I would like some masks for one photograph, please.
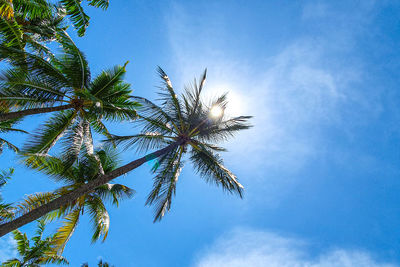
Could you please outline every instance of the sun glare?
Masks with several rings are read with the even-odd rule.
[[[222,116],[223,112],[223,109],[218,105],[216,105],[212,107],[210,111],[210,116],[214,118],[218,118]]]

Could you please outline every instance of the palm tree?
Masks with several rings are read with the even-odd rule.
[[[218,146],[218,142],[228,139],[238,132],[252,126],[247,123],[251,116],[241,116],[227,119],[223,112],[227,104],[226,94],[217,98],[208,105],[202,101],[201,96],[206,77],[205,71],[199,84],[195,84],[193,88],[187,88],[185,93],[179,99],[177,96],[168,77],[160,67],[159,73],[163,81],[161,105],[159,106],[144,98],[134,97],[142,106],[140,121],[143,127],[141,133],[123,137],[114,136],[108,142],[124,143],[129,146],[136,145],[140,151],[157,150],[118,168],[104,175],[100,175],[95,179],[68,193],[61,196],[29,212],[10,222],[0,225],[0,236],[4,235],[10,231],[28,223],[52,211],[67,205],[96,188],[154,159],[158,159],[153,169],[155,176],[153,189],[148,198],[147,204],[156,204],[155,220],[160,220],[166,211],[170,209],[172,197],[175,193],[176,185],[182,166],[183,156],[189,152],[189,159],[193,164],[198,173],[208,181],[220,186],[227,191],[242,196],[243,187],[237,180],[236,176],[223,165],[223,161],[218,153],[225,150]],[[221,115],[214,117],[210,114],[216,114],[219,109]]]
[[[20,259],[14,258],[2,263],[1,267],[2,266],[7,267],[21,267],[25,266],[33,267],[51,263],[56,264],[68,264],[68,261],[63,257],[57,254],[55,248],[53,244],[54,235],[47,237],[43,240],[43,233],[45,228],[45,224],[44,220],[38,220],[38,228],[36,232],[36,236],[31,239],[31,241],[28,240],[27,235],[22,233],[18,230],[13,231],[14,239],[17,244],[17,250],[20,255]]]
[[[33,52],[37,53],[42,56],[48,56],[52,54],[45,44],[51,41],[55,41],[56,33],[66,29],[66,27],[63,20],[65,15],[62,9],[58,6],[51,4],[44,0],[33,0],[29,1],[23,0],[14,0],[13,2],[9,0],[3,0],[0,3],[0,26],[1,44],[3,45],[20,49],[24,49],[27,47]]]
[[[0,0],[0,17],[3,19],[11,20],[20,18],[20,12],[24,15],[28,15],[41,18],[49,18],[51,13],[47,7],[58,7],[58,11],[65,12],[69,17],[79,36],[83,36],[89,24],[90,17],[84,12],[81,1],[71,0],[60,0],[56,5],[52,5],[50,1],[42,0]],[[104,10],[108,8],[109,4],[109,0],[87,0],[88,4],[97,8],[100,8]]]
[[[98,187],[65,206],[61,209],[47,215],[46,219],[53,219],[61,216],[65,216],[63,224],[57,231],[53,238],[53,242],[59,254],[62,253],[63,249],[75,230],[81,217],[85,212],[89,214],[93,225],[94,232],[92,238],[93,243],[103,235],[103,241],[106,239],[109,227],[109,216],[104,201],[109,201],[117,207],[121,199],[132,197],[135,191],[121,184],[112,184],[108,183]],[[96,178],[100,171],[100,166],[102,166],[102,171],[107,174],[117,168],[118,164],[117,154],[111,149],[107,147],[104,149],[94,151],[96,156],[88,154],[82,154],[73,166],[65,170],[66,161],[62,158],[47,156],[31,156],[26,159],[26,163],[30,167],[48,175],[57,181],[65,182],[65,186],[60,188],[55,192],[54,196],[62,195],[72,191],[89,182]],[[29,201],[26,206],[32,205]]]
[[[0,100],[5,101],[9,106],[14,107],[10,112],[0,114],[0,121],[14,119],[30,115],[56,112],[33,136],[23,149],[23,153],[47,153],[60,137],[65,136],[66,153],[71,155],[71,165],[76,158],[84,142],[88,151],[92,149],[92,136],[91,129],[108,137],[110,136],[107,129],[101,119],[111,121],[130,120],[135,118],[137,103],[130,98],[131,89],[129,84],[123,82],[126,64],[103,72],[91,81],[90,69],[84,55],[75,45],[66,33],[58,35],[63,48],[63,54],[59,57],[55,57],[47,61],[36,55],[25,51],[9,47],[0,47],[0,56],[6,54],[15,68],[6,71],[0,79]]]

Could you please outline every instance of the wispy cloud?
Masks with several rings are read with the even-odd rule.
[[[257,51],[259,59],[256,64],[248,61],[246,54],[237,53],[233,55],[226,40],[235,38],[231,36],[223,40],[227,33],[219,16],[206,13],[201,16],[202,20],[192,18],[189,11],[178,5],[172,7],[168,19],[170,42],[173,52],[171,56],[180,85],[195,75],[199,75],[203,67],[208,67],[209,73],[207,90],[213,94],[229,90],[233,102],[230,109],[233,114],[250,114],[256,116],[253,121],[255,128],[233,143],[232,148],[252,154],[263,153],[264,157],[261,161],[254,160],[250,164],[256,171],[261,166],[269,168],[285,165],[287,170],[296,170],[321,153],[320,134],[322,127],[339,124],[343,116],[342,111],[354,106],[358,108],[371,107],[367,92],[358,90],[364,74],[361,63],[355,59],[351,61],[347,55],[352,52],[355,37],[368,20],[373,1],[369,1],[355,13],[340,16],[340,28],[336,29],[334,36],[322,34],[310,36],[304,35],[287,41],[287,45],[277,50],[279,52],[272,55],[270,51],[264,50]],[[307,4],[304,8],[305,13],[318,13],[320,18],[327,8],[332,18],[335,10],[318,1],[315,5]],[[375,108],[368,112],[373,112]]]
[[[377,261],[370,253],[363,251],[337,248],[318,254],[312,254],[310,248],[312,244],[293,238],[289,238],[267,232],[244,229],[236,229],[222,237],[198,255],[194,262],[193,266],[198,267],[222,267],[226,266],[233,267],[313,267],[332,267],[336,266],[347,267],[382,267],[397,266],[397,265]]]
[[[382,110],[379,95],[383,93],[377,89],[369,90],[364,82],[366,75],[362,61],[355,55],[357,38],[368,26],[373,17],[374,1],[367,1],[356,9],[342,10],[340,4],[333,6],[327,1],[309,1],[304,6],[302,20],[310,24],[309,28],[314,30],[318,34],[309,35],[305,34],[286,40],[286,45],[274,48],[273,52],[260,48],[256,51],[233,51],[228,40],[235,40],[236,36],[231,36],[223,16],[216,15],[220,10],[214,10],[210,7],[199,16],[191,16],[193,10],[188,10],[175,3],[168,14],[168,32],[172,52],[171,58],[176,88],[182,88],[184,83],[207,67],[209,71],[206,91],[211,95],[229,91],[230,106],[227,110],[234,115],[254,115],[253,128],[240,135],[227,145],[231,153],[225,156],[230,166],[241,165],[242,181],[248,189],[258,183],[264,187],[267,177],[269,189],[263,188],[265,201],[275,205],[279,195],[283,195],[297,184],[293,176],[314,160],[333,156],[333,153],[346,154],[353,153],[346,151],[338,152],[336,147],[329,147],[327,131],[331,129],[340,130],[345,135],[351,135],[355,125],[362,123],[366,124]],[[246,155],[246,164],[243,164],[243,155]],[[236,30],[234,34],[247,34]],[[279,171],[279,175],[269,175]],[[362,154],[354,158],[363,158]],[[266,35],[265,31],[258,35]],[[357,114],[364,114],[362,118]]]
[[[16,247],[16,241],[9,235],[5,237],[4,236],[1,240],[0,238],[0,263],[15,257],[17,256]]]

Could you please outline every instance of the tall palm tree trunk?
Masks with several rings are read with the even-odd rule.
[[[47,113],[57,111],[65,110],[69,109],[74,108],[74,104],[68,104],[64,105],[52,107],[38,108],[28,109],[20,111],[6,113],[0,114],[0,121],[3,121],[12,119],[16,119],[24,116],[38,114]]]
[[[103,185],[120,176],[140,166],[145,163],[161,156],[167,153],[183,142],[181,141],[177,141],[163,148],[131,162],[116,169],[105,175],[101,175],[97,178],[84,185],[41,206],[9,222],[0,225],[0,237],[12,231],[45,215],[50,212],[65,206],[69,203],[90,192],[99,186]]]

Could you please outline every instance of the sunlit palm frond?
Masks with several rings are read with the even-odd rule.
[[[38,221],[38,226],[36,236],[33,237],[30,242],[25,234],[22,233],[18,230],[13,231],[14,239],[17,244],[17,250],[19,254],[20,259],[15,258],[2,263],[1,267],[2,266],[28,266],[32,267],[41,266],[45,264],[51,263],[60,264],[68,264],[68,261],[62,256],[57,254],[56,248],[53,243],[55,235],[49,236],[43,239],[43,234],[45,227],[45,221],[42,219]]]
[[[214,124],[207,126],[203,129],[199,133],[197,137],[200,140],[211,141],[215,142],[224,141],[229,139],[233,137],[240,131],[248,129],[252,127],[247,121],[253,117],[251,116],[239,116],[219,122],[218,124]]]
[[[7,260],[7,261],[2,263],[2,266],[7,267],[18,267],[22,266],[22,264],[20,260],[14,258],[14,259]]]
[[[65,217],[61,227],[57,229],[57,231],[53,238],[52,243],[55,247],[56,248],[58,255],[62,253],[67,243],[71,237],[77,226],[79,221],[80,215],[82,211],[83,206],[79,206],[74,209]]]
[[[163,86],[159,88],[162,90],[159,94],[161,97],[162,104],[162,108],[167,111],[170,115],[181,127],[182,128],[183,127],[182,114],[182,105],[179,100],[177,95],[172,86],[172,84],[168,76],[164,71],[164,70],[159,67],[157,68],[160,77],[163,81]]]
[[[0,16],[1,18],[9,20],[13,18],[14,16],[14,10],[12,0],[1,0],[0,3]]]
[[[158,221],[162,219],[166,211],[170,210],[172,198],[175,194],[176,190],[176,185],[181,169],[183,165],[181,161],[183,153],[183,149],[184,148],[180,147],[167,154],[160,158],[159,162],[157,162],[153,169],[157,174],[154,179],[154,183],[153,188],[148,197],[146,203],[147,205],[151,205],[155,204],[155,216],[154,221]]]
[[[96,197],[92,196],[87,200],[85,204],[88,210],[91,220],[93,227],[94,232],[92,238],[92,242],[94,242],[98,240],[102,235],[103,237],[102,241],[103,241],[107,238],[109,227],[109,216],[103,202],[100,197]]]
[[[85,137],[84,126],[85,120],[78,120],[73,124],[67,132],[62,143],[63,149],[63,154],[62,158],[63,158],[62,164],[66,170],[70,168],[77,159],[81,151],[84,141]]]
[[[151,149],[159,149],[174,140],[171,137],[163,135],[157,132],[149,132],[147,133],[128,136],[120,136],[112,135],[111,139],[107,140],[108,142],[113,141],[117,146],[121,145],[126,149],[135,146],[138,152],[147,151]]]
[[[33,210],[36,208],[40,207],[40,206],[50,202],[50,201],[54,199],[59,195],[52,192],[47,192],[43,193],[37,193],[29,195],[23,200],[16,204],[14,208],[15,212],[20,214],[24,214]]]
[[[225,190],[231,193],[235,193],[242,197],[243,193],[243,187],[238,181],[236,176],[223,165],[223,162],[219,155],[213,153],[203,145],[199,145],[199,146],[192,148],[191,156],[190,158],[197,172],[208,182],[213,183],[221,187]]]
[[[65,163],[61,158],[54,157],[47,155],[39,155],[33,154],[35,155],[27,155],[24,159],[24,163],[29,167],[33,169],[44,173],[52,178],[57,181],[62,181],[68,184],[73,184],[75,181],[75,174],[73,168],[66,168]]]
[[[14,239],[17,243],[17,245],[16,247],[18,251],[21,255],[25,254],[26,252],[29,248],[29,241],[26,235],[26,234],[21,233],[19,230],[15,230],[14,232],[13,230],[13,235]]]

